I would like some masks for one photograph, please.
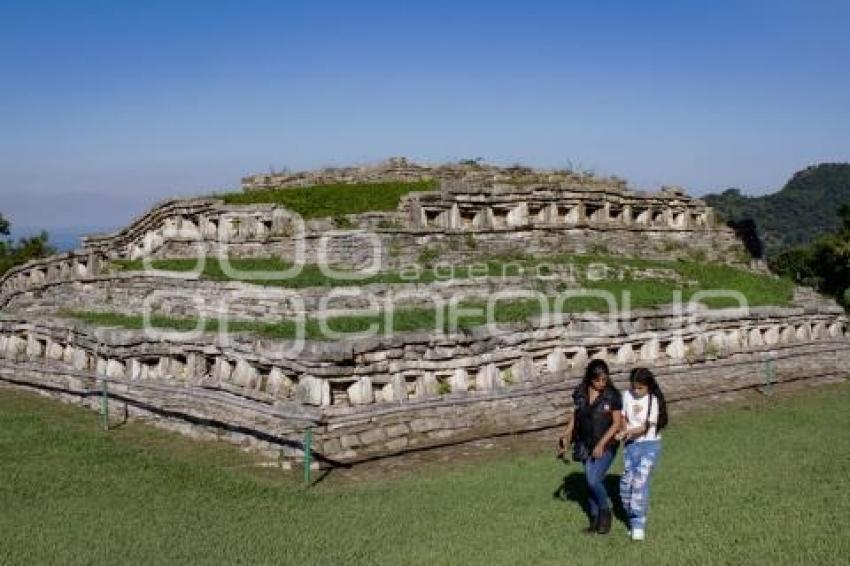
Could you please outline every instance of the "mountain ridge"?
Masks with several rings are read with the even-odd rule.
[[[704,201],[715,209],[720,218],[739,227],[752,221],[767,255],[772,256],[792,246],[809,244],[820,235],[837,230],[842,225],[837,211],[841,204],[850,203],[850,163],[820,163],[805,168],[795,173],[779,191],[764,196],[749,196],[742,193],[740,189],[732,188],[718,194],[709,194],[702,197]]]

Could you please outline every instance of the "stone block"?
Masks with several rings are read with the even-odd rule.
[[[340,440],[341,446],[345,449],[357,448],[362,445],[360,439],[357,435],[352,434],[341,436]]]
[[[359,436],[362,444],[368,446],[380,442],[384,441],[386,438],[386,434],[382,428],[375,428],[362,432]]]
[[[362,405],[369,404],[374,402],[374,395],[372,381],[368,376],[364,376],[347,388],[347,392],[349,400],[353,405]]]
[[[398,437],[400,438],[395,438],[385,443],[385,448],[390,451],[396,451],[401,450],[407,447],[409,443],[408,438],[404,437]]]
[[[513,383],[525,383],[535,381],[537,377],[535,366],[530,356],[525,355],[512,365],[510,369],[511,379]]]
[[[449,379],[449,385],[451,392],[464,392],[468,390],[469,384],[468,374],[466,370],[462,368],[457,368],[452,374]]]
[[[416,397],[422,398],[439,395],[439,384],[433,372],[426,372],[417,379],[416,386]]]
[[[331,404],[330,385],[327,380],[317,378],[310,375],[305,375],[299,381],[296,387],[296,401],[302,403],[315,406],[327,406]]]
[[[435,429],[440,426],[440,421],[435,419],[427,418],[419,418],[411,421],[410,428],[413,432],[418,433],[422,433],[430,431]]]
[[[232,373],[231,381],[236,385],[249,389],[253,389],[256,388],[258,380],[258,373],[255,367],[243,359],[239,359],[236,364],[236,366]]]
[[[393,425],[386,427],[385,431],[387,436],[391,438],[408,434],[410,432],[410,428],[404,423]]]
[[[408,395],[407,390],[407,384],[405,379],[402,375],[396,374],[391,377],[389,382],[384,385],[381,390],[381,401],[386,402],[397,402],[406,400]]]
[[[501,376],[499,371],[495,364],[490,363],[479,369],[476,378],[476,389],[480,391],[488,391],[500,388],[502,384]]]
[[[547,357],[546,362],[548,370],[550,374],[559,374],[568,371],[570,367],[569,362],[562,348],[557,346]]]

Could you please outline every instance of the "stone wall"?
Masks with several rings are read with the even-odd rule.
[[[147,256],[164,257],[189,257],[204,252],[247,256],[255,253],[282,254],[292,259],[298,246],[302,246],[309,262],[315,261],[321,241],[326,241],[330,260],[355,265],[372,255],[365,231],[372,232],[383,247],[384,262],[392,264],[396,254],[406,257],[423,246],[454,236],[516,252],[518,240],[535,250],[555,252],[610,245],[610,253],[672,257],[700,250],[720,259],[731,254],[739,262],[747,253],[729,228],[717,226],[710,208],[677,192],[641,196],[622,191],[589,191],[564,186],[480,187],[451,185],[439,192],[411,193],[403,199],[397,212],[348,215],[354,229],[338,229],[330,219],[296,221],[284,210],[272,205],[227,205],[206,200],[166,203],[117,234],[85,238],[83,250],[116,259],[135,259]],[[466,256],[481,257],[481,250],[469,249]],[[647,241],[660,243],[644,250]]]
[[[394,157],[378,164],[348,167],[329,167],[312,171],[288,172],[248,175],[242,179],[242,188],[247,191],[275,188],[293,188],[329,184],[339,184],[426,181],[459,180],[472,183],[510,182],[515,184],[568,182],[588,186],[625,186],[625,182],[615,177],[601,178],[589,174],[562,169],[539,170],[520,165],[504,166],[491,165],[479,160],[471,160],[435,165],[418,164],[403,157]]]
[[[558,289],[579,286],[565,274],[556,281],[538,279],[532,276],[505,276],[456,278],[429,283],[376,283],[358,286],[338,287],[278,288],[238,282],[221,282],[201,279],[191,276],[151,276],[141,272],[117,272],[71,281],[48,281],[25,292],[12,295],[4,307],[8,313],[25,312],[31,315],[71,311],[98,311],[134,315],[146,312],[178,317],[229,318],[273,323],[303,315],[314,317],[329,309],[364,309],[369,306],[364,297],[397,307],[418,307],[433,308],[440,301],[445,304],[454,297],[485,300],[495,292],[535,289],[554,295]],[[676,277],[663,272],[648,276]]]
[[[303,430],[289,422],[309,414],[315,425],[318,450],[328,459],[350,461],[425,446],[500,433],[553,426],[564,420],[568,391],[590,359],[606,359],[619,374],[638,364],[655,368],[673,399],[710,395],[735,388],[757,386],[764,381],[758,370],[770,358],[786,379],[843,373],[849,360],[846,321],[841,309],[822,307],[818,309],[753,309],[748,312],[690,310],[681,315],[672,311],[641,311],[613,318],[580,314],[541,322],[528,330],[512,324],[459,335],[409,334],[328,343],[308,342],[298,349],[293,343],[257,339],[251,336],[148,336],[144,332],[109,329],[92,330],[58,321],[31,321],[6,317],[0,322],[0,352],[8,365],[30,371],[30,386],[39,386],[37,368],[45,366],[60,377],[40,385],[53,389],[71,374],[88,379],[88,388],[98,376],[110,380],[131,404],[139,404],[154,412],[170,411],[170,418],[183,418],[169,409],[175,386],[182,392],[177,396],[195,418],[213,420],[267,442],[280,436],[280,426],[263,424],[268,414],[254,423],[253,413],[228,405],[211,416],[191,400],[197,391],[259,404],[290,423],[285,440],[294,440]],[[164,388],[160,400],[132,397],[136,387]]]
[[[337,230],[332,219],[300,221],[283,209],[272,205],[227,205],[216,199],[173,200],[158,205],[118,233],[87,237],[82,250],[38,260],[11,270],[0,278],[0,306],[15,295],[57,280],[70,281],[101,274],[104,265],[115,259],[213,257],[273,257],[315,263],[322,261],[352,269],[375,265],[381,271],[421,262],[424,249],[441,262],[466,263],[497,255],[542,255],[595,252],[668,259],[696,254],[706,260],[746,262],[746,250],[729,228],[716,226],[710,207],[679,192],[670,190],[641,196],[622,188],[559,184],[474,186],[467,183],[446,182],[442,191],[408,194],[396,212],[348,215],[355,229]]]
[[[588,187],[557,183],[520,185],[505,184],[473,185],[465,182],[445,181],[440,191],[410,193],[404,197],[399,207],[409,218],[410,224],[417,228],[470,231],[498,228],[521,228],[535,225],[606,226],[610,227],[631,226],[637,229],[658,228],[709,229],[715,226],[713,211],[703,201],[689,197],[680,190],[667,189],[654,193],[636,193],[618,186]]]

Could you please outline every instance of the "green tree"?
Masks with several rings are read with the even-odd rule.
[[[818,239],[812,247],[812,267],[817,273],[820,280],[819,286],[821,290],[843,301],[845,292],[850,286],[850,230],[844,230],[842,233]]]
[[[8,238],[10,231],[10,224],[0,213],[0,236],[8,237],[0,240],[0,275],[17,265],[24,263],[30,260],[45,257],[57,252],[50,244],[47,232],[42,231],[39,235],[26,238],[21,238],[16,242]]]
[[[818,275],[814,269],[813,256],[813,248],[810,246],[795,246],[784,251],[770,260],[770,266],[773,271],[801,283],[813,286],[818,286],[817,281]]]
[[[850,204],[844,204],[839,207],[838,215],[841,220],[842,224],[842,232],[850,232]]]
[[[846,307],[850,307],[850,204],[839,207],[840,228],[834,233],[822,236],[809,246],[797,246],[789,249],[772,258],[770,264],[772,269],[801,283],[813,286],[822,292],[832,295]]]

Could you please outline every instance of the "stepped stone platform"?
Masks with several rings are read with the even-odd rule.
[[[745,249],[731,230],[719,224],[708,206],[674,188],[648,194],[631,191],[618,179],[595,179],[567,172],[495,167],[472,163],[430,168],[396,160],[381,168],[332,170],[292,176],[253,176],[242,181],[246,191],[330,183],[436,179],[440,190],[407,193],[394,210],[350,215],[344,230],[334,218],[303,219],[276,204],[233,205],[216,198],[173,200],[158,205],[117,233],[87,237],[82,249],[17,266],[0,279],[0,380],[98,409],[105,385],[114,411],[201,438],[218,438],[262,452],[286,465],[302,458],[304,432],[312,429],[319,461],[327,464],[359,462],[388,455],[505,434],[544,429],[564,424],[570,410],[570,394],[590,358],[608,361],[620,386],[634,365],[653,367],[672,404],[714,399],[774,382],[844,379],[850,358],[846,315],[841,307],[809,290],[798,289],[792,306],[710,310],[693,304],[606,314],[582,313],[539,316],[522,323],[485,325],[459,332],[408,332],[331,340],[283,340],[236,332],[188,332],[97,327],[64,318],[72,310],[219,318],[272,322],[322,314],[327,287],[276,288],[258,282],[212,281],[190,273],[116,270],[117,260],[217,257],[267,257],[383,272],[420,261],[423,250],[441,249],[440,261],[461,265],[519,251],[526,255],[579,254],[604,248],[611,254],[649,258],[694,258],[749,267]],[[346,283],[343,288],[419,308],[461,294],[483,297],[532,289],[548,295],[580,283],[557,271],[553,280],[541,281],[529,275],[498,277],[483,275],[432,282]],[[685,284],[675,272],[645,268],[638,277]],[[339,308],[358,308],[355,296],[343,293]]]

